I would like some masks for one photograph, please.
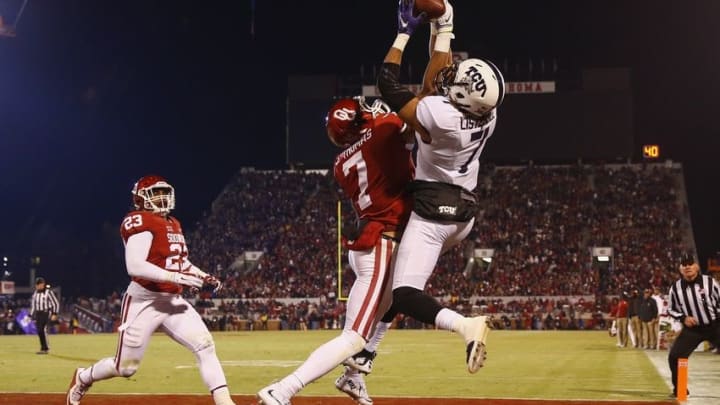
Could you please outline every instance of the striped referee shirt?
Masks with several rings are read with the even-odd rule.
[[[693,282],[689,282],[682,278],[674,283],[670,289],[670,306],[667,313],[676,320],[683,322],[686,317],[691,316],[697,320],[699,326],[706,326],[717,320],[720,315],[720,287],[714,279],[708,275],[699,274]]]
[[[49,288],[45,288],[44,290],[40,291],[35,291],[32,296],[31,303],[31,309],[30,313],[31,317],[35,312],[47,312],[51,314],[59,313],[59,304],[57,299],[54,294]]]

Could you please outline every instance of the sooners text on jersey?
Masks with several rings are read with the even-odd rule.
[[[364,250],[374,246],[375,240],[383,230],[402,229],[409,217],[412,206],[411,196],[405,191],[414,174],[411,152],[407,147],[400,133],[404,123],[394,114],[384,114],[375,118],[373,126],[365,131],[360,139],[337,156],[334,165],[334,173],[336,180],[346,194],[352,201],[353,206],[361,220],[370,221],[364,232],[370,232],[377,235],[361,235],[354,244],[347,246],[353,250]]]
[[[191,264],[187,259],[188,252],[180,223],[176,218],[170,216],[166,218],[148,211],[133,211],[128,213],[122,222],[120,232],[125,244],[130,236],[144,232],[151,232],[153,236],[151,247],[147,257],[147,261],[168,271],[179,271],[188,269]],[[163,283],[132,277],[133,280],[149,290],[159,292],[182,293],[182,287],[174,283]]]

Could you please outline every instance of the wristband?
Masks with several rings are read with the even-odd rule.
[[[403,51],[410,37],[408,34],[403,33],[399,33],[396,38],[392,46],[392,47],[397,49],[401,51]]]
[[[442,32],[437,35],[435,39],[434,51],[448,53],[450,52],[450,45],[451,41],[454,37],[455,34]]]

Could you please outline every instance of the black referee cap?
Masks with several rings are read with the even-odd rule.
[[[685,252],[681,255],[680,264],[683,266],[688,266],[693,264],[696,262],[694,254],[691,252]]]
[[[42,277],[38,277],[35,279],[35,283],[36,285],[41,283],[45,283],[45,279]]]

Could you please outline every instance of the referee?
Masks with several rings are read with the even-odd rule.
[[[673,390],[672,397],[677,397],[677,371],[679,358],[688,358],[698,345],[702,342],[708,340],[716,345],[720,345],[720,289],[718,282],[708,275],[700,275],[700,268],[692,252],[682,254],[679,269],[681,278],[671,286],[669,294],[670,298],[669,315],[683,324],[682,330],[670,349],[668,360],[672,376]]]
[[[38,277],[35,281],[36,289],[31,298],[31,306],[30,315],[36,322],[36,327],[40,342],[41,349],[36,354],[48,354],[49,348],[47,343],[46,330],[47,325],[50,319],[56,317],[59,310],[59,304],[57,299],[54,294],[46,284],[44,278]]]

